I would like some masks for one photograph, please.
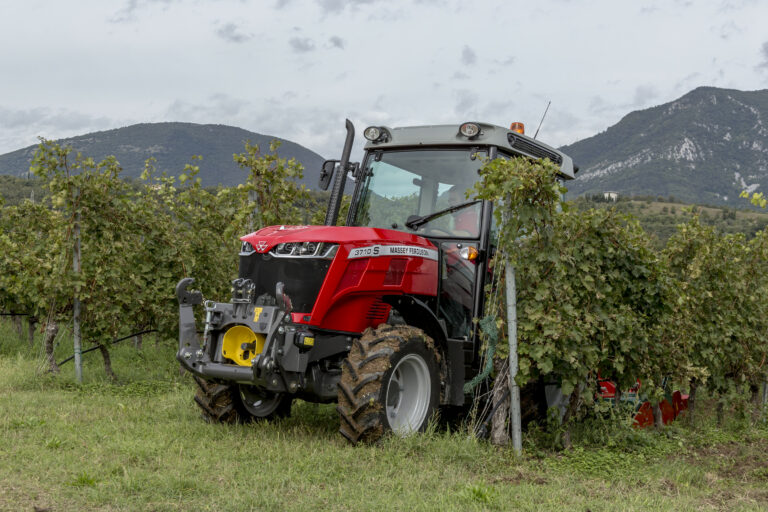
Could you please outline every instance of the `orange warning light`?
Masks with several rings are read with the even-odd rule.
[[[510,126],[510,130],[516,132],[520,134],[524,134],[525,132],[524,124],[520,122],[513,122]]]

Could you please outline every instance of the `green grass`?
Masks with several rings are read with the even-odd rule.
[[[708,422],[694,430],[677,425],[662,433],[618,428],[594,422],[576,429],[577,447],[568,453],[549,452],[534,435],[525,437],[526,455],[517,459],[509,448],[496,448],[458,432],[435,431],[405,439],[390,437],[377,446],[349,447],[336,432],[337,421],[333,405],[296,404],[292,417],[277,423],[229,426],[204,424],[191,401],[193,386],[190,378],[179,375],[172,343],[144,339],[144,350],[138,353],[129,342],[113,347],[113,363],[120,382],[110,384],[103,375],[99,353],[85,354],[85,384],[76,387],[70,362],[57,377],[40,372],[40,351],[17,340],[7,323],[0,321],[0,510],[191,510],[593,510],[768,510],[767,431],[739,423],[719,430]],[[63,342],[58,360],[69,355]],[[607,429],[596,437],[594,429]]]

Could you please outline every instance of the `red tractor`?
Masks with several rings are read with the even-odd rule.
[[[481,355],[478,333],[472,319],[482,316],[488,262],[495,249],[493,203],[466,198],[486,158],[547,158],[559,165],[562,179],[574,178],[572,158],[515,130],[481,123],[400,128],[370,127],[363,132],[367,141],[361,163],[350,163],[354,126],[347,120],[347,136],[341,160],[324,162],[319,185],[324,190],[333,182],[324,226],[269,226],[242,237],[239,277],[233,281],[230,302],[205,302],[205,327],[199,336],[192,308],[202,303],[201,293],[187,290],[193,279],[185,278],[176,286],[180,309],[180,343],[177,359],[193,374],[199,387],[195,400],[209,421],[242,421],[288,415],[294,397],[313,402],[338,402],[341,434],[351,442],[376,440],[388,430],[403,434],[422,430],[439,406],[463,406],[467,400],[463,387],[479,371]],[[344,226],[336,226],[343,194],[346,188],[354,189]]]

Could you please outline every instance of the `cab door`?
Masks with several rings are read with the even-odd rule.
[[[438,305],[438,317],[444,320],[448,337],[454,339],[469,340],[471,336],[476,299],[477,279],[477,264],[461,256],[463,249],[470,248],[477,250],[478,242],[466,241],[440,242],[440,275]]]

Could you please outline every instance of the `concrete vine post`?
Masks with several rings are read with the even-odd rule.
[[[768,374],[766,374],[765,379],[763,384],[762,403],[762,413],[764,422],[768,422]]]
[[[78,286],[76,284],[73,302],[73,331],[75,376],[78,383],[82,383],[82,347],[80,317],[81,317],[81,305]],[[73,271],[78,278],[81,271],[80,220],[80,212],[76,209],[73,233]],[[75,190],[75,206],[77,209],[79,194],[79,190]]]
[[[512,442],[514,451],[519,456],[522,452],[521,416],[520,403],[520,389],[516,382],[515,378],[518,372],[517,333],[517,309],[515,275],[515,270],[508,257],[506,263],[506,291],[508,326],[509,364],[510,413],[510,422],[512,433]]]

